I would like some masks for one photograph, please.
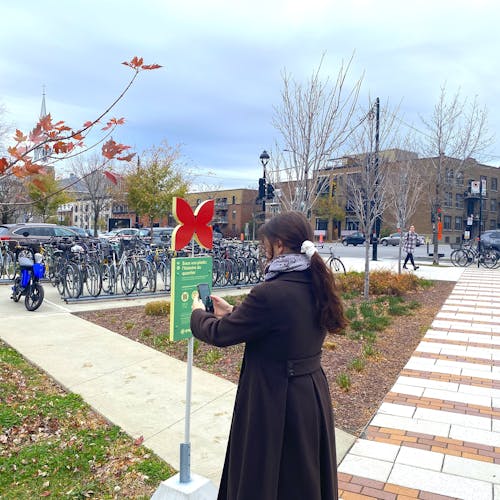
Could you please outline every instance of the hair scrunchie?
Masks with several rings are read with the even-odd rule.
[[[309,260],[311,259],[312,255],[318,251],[313,242],[309,240],[306,240],[302,243],[301,248],[301,253],[305,253]]]

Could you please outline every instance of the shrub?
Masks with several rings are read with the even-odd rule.
[[[343,390],[347,392],[350,388],[351,384],[351,380],[349,374],[344,372],[343,372],[336,377],[336,382],[342,390]]]
[[[357,316],[358,315],[357,308],[355,305],[352,305],[345,310],[345,314],[346,318],[350,321],[354,320]]]
[[[157,301],[148,302],[145,306],[145,314],[152,316],[167,316],[170,312],[170,302],[165,300],[159,300]]]
[[[360,372],[365,368],[366,364],[366,363],[365,359],[361,357],[356,357],[358,358],[355,358],[350,362],[349,367],[355,370],[356,371]]]

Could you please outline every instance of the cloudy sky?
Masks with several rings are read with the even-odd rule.
[[[92,0],[65,2],[46,0],[25,0],[21,2],[0,1],[0,102],[8,112],[2,119],[27,132],[38,119],[43,85],[46,89],[47,108],[55,119],[63,119],[74,128],[95,117],[119,94],[130,76],[130,70],[119,63],[141,55],[147,63],[163,64],[163,69],[143,73],[112,115],[127,119],[114,138],[140,152],[166,139],[172,146],[180,145],[186,162],[201,175],[197,181],[213,186],[236,187],[256,187],[261,170],[259,156],[263,149],[271,149],[278,134],[272,126],[273,107],[280,103],[281,75],[284,68],[299,81],[305,81],[325,53],[322,75],[335,78],[341,63],[354,55],[350,76],[352,83],[364,74],[360,102],[366,102],[368,95],[399,105],[403,120],[423,130],[419,115],[429,117],[444,83],[452,94],[460,89],[462,97],[477,98],[488,109],[490,129],[496,135],[488,163],[500,166],[500,29],[500,4],[494,0],[421,0],[417,2],[373,0],[175,0]]]

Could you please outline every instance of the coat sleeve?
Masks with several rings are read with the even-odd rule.
[[[193,335],[204,342],[221,347],[256,340],[270,332],[273,327],[273,321],[272,307],[269,303],[269,296],[258,286],[253,288],[241,305],[236,308],[230,313],[219,319],[212,314],[199,309],[192,312],[190,324]]]

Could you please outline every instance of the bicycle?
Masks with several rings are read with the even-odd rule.
[[[12,292],[11,299],[15,302],[19,302],[21,296],[25,296],[25,306],[28,311],[34,311],[39,308],[43,301],[44,297],[44,290],[42,286],[38,281],[44,277],[45,269],[42,261],[43,257],[40,253],[36,252],[30,247],[16,247],[16,259],[18,263],[20,272],[16,278],[12,287]]]
[[[326,265],[330,267],[331,271],[334,273],[341,273],[346,274],[345,266],[344,265],[340,258],[336,256],[333,247],[330,247],[330,255],[326,261]]]

